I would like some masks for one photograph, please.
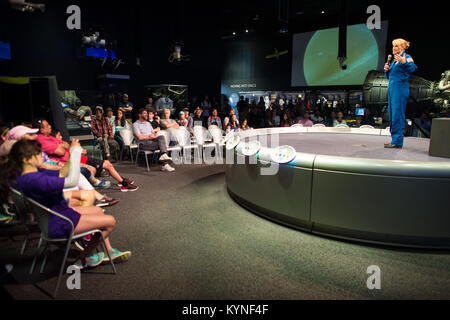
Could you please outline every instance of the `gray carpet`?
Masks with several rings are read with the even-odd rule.
[[[117,265],[117,275],[112,275],[110,265],[104,265],[82,273],[81,290],[68,290],[65,285],[67,274],[63,279],[58,299],[450,299],[450,252],[405,250],[343,242],[304,233],[275,224],[251,213],[236,204],[226,192],[224,166],[189,165],[179,166],[173,174],[157,171],[160,167],[154,167],[148,174],[144,166],[136,168],[124,162],[116,166],[123,175],[132,178],[140,188],[137,192],[122,193],[114,186],[107,193],[122,200],[119,204],[106,210],[117,218],[117,227],[110,239],[114,247],[131,250],[133,255],[129,261]],[[60,250],[51,255],[49,265],[42,276],[36,271],[32,277],[27,274],[36,240],[31,243],[24,257],[17,257],[21,242],[18,237],[16,241],[6,240],[0,242],[1,249],[0,262],[14,262],[14,270],[6,280],[5,289],[15,299],[49,299],[47,293],[52,291],[56,282],[56,272]],[[381,290],[367,290],[367,268],[370,264],[381,267]],[[74,248],[70,256],[77,254]]]
[[[291,133],[289,134],[281,134],[277,136],[271,135],[259,138],[263,146],[273,146],[275,142],[279,145],[290,145],[298,152],[347,157],[392,160],[415,161],[436,161],[449,162],[450,159],[438,157],[428,156],[430,139],[422,139],[410,137],[405,137],[403,149],[385,149],[383,144],[391,142],[391,138],[384,136],[348,134],[343,133],[339,134],[325,133]]]

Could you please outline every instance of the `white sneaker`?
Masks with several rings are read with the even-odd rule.
[[[159,161],[172,161],[172,158],[168,156],[168,154],[166,153],[164,154],[159,157]]]
[[[172,167],[168,164],[164,164],[166,165],[162,166],[161,171],[165,171],[170,172],[175,171],[175,168]]]

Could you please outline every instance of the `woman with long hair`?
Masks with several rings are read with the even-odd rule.
[[[124,143],[123,139],[120,134],[120,131],[127,128],[127,123],[128,123],[125,118],[123,109],[119,108],[118,108],[116,112],[114,123],[114,139],[118,142],[120,150],[123,150]]]
[[[126,261],[132,252],[121,252],[111,247],[108,237],[114,228],[116,222],[114,217],[104,214],[101,208],[94,206],[85,206],[79,204],[69,208],[70,199],[64,194],[63,189],[72,187],[77,184],[80,168],[80,160],[82,149],[78,141],[73,139],[70,150],[70,167],[65,177],[58,171],[41,169],[43,162],[43,156],[40,143],[35,140],[22,140],[16,141],[7,158],[3,157],[0,166],[0,193],[9,195],[9,184],[20,191],[26,196],[31,198],[43,205],[63,215],[71,220],[74,227],[74,235],[94,229],[101,229],[106,240],[106,247],[103,248],[104,252],[109,251],[113,260],[119,258]],[[74,265],[78,268],[94,267],[107,260],[107,256],[102,252],[95,254],[91,254],[99,244],[100,238],[97,234],[91,240]],[[53,238],[68,237],[71,230],[70,223],[51,214],[48,224],[48,235]]]
[[[240,129],[239,120],[238,122],[236,114],[232,114],[229,122],[227,128],[227,132],[234,131],[238,131]]]

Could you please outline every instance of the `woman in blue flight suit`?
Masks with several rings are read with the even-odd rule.
[[[393,41],[393,47],[394,61],[390,66],[387,62],[384,69],[387,77],[389,80],[388,99],[389,109],[390,129],[392,140],[392,142],[383,146],[386,148],[397,148],[401,149],[403,145],[405,125],[405,114],[407,101],[409,97],[409,85],[408,81],[411,74],[417,71],[418,69],[410,55],[406,54],[405,50],[409,48],[410,44],[409,42],[403,39],[397,39]]]

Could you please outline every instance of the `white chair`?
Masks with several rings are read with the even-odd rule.
[[[292,127],[303,127],[303,125],[298,123],[291,126]]]
[[[183,138],[178,140],[179,145],[182,147],[184,160],[187,162],[191,160],[190,159],[192,154],[192,149],[194,152],[194,159],[201,159],[198,161],[194,163],[199,164],[201,164],[202,163],[200,153],[200,149],[199,144],[196,143],[195,135],[191,140],[191,135],[189,131],[186,127],[182,126],[179,133],[181,137]]]
[[[360,127],[360,128],[367,129],[375,129],[373,126],[369,125],[363,125],[361,126]]]
[[[73,241],[84,237],[91,234],[100,233],[104,247],[106,247],[105,239],[101,230],[99,229],[94,229],[78,234],[74,235],[74,227],[71,220],[64,216],[44,206],[30,198],[23,196],[28,206],[37,219],[41,231],[41,235],[38,246],[35,253],[30,273],[32,274],[38,257],[39,249],[43,241],[46,241],[46,245],[44,250],[45,254],[40,271],[42,273],[45,267],[47,258],[47,250],[49,242],[62,243],[66,242],[65,254],[62,262],[53,296],[55,299],[58,290],[70,247]],[[51,238],[48,233],[48,225],[49,217],[53,215],[69,223],[71,227],[71,232],[67,238]],[[109,252],[107,254],[114,274],[117,273],[112,259]]]
[[[346,124],[338,124],[338,125],[334,127],[336,128],[348,128],[350,127]]]
[[[320,124],[314,124],[313,127],[327,127],[323,124],[319,123]]]
[[[212,143],[206,144],[203,146],[205,150],[210,148],[214,148],[215,152],[215,159],[220,160],[222,156],[223,152],[223,148],[225,144],[223,141],[223,130],[219,127],[215,125],[212,125],[208,127],[209,134],[212,138]]]
[[[138,145],[134,142],[134,136],[132,130],[129,128],[127,128],[122,130],[119,133],[124,143],[124,147],[122,150],[121,155],[121,159],[122,161],[123,153],[125,150],[125,148],[127,148],[130,154],[132,164],[133,162],[134,164],[133,155],[133,151],[131,150],[138,149]]]

